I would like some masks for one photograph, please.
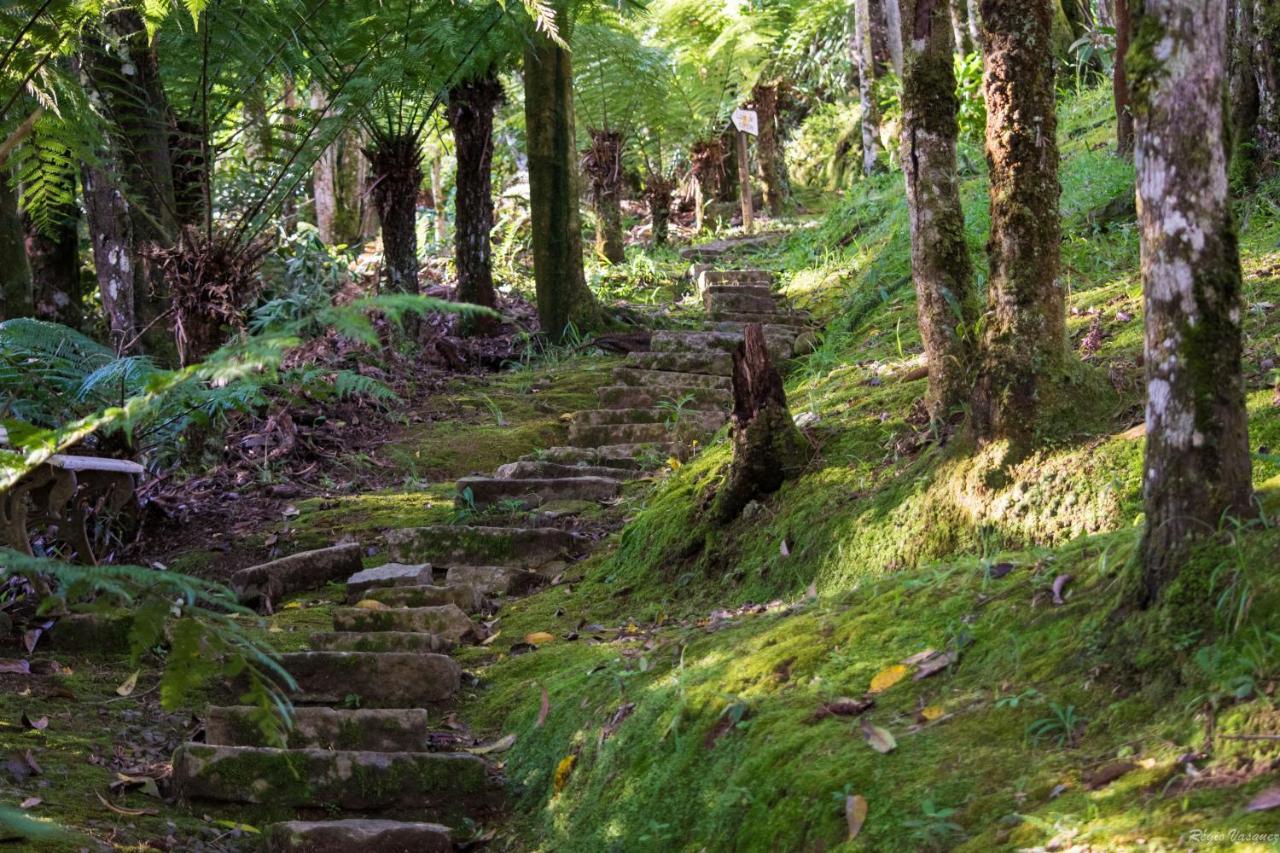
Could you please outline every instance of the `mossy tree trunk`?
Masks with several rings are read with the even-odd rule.
[[[34,299],[32,277],[24,243],[24,230],[18,203],[18,193],[12,185],[8,168],[0,167],[0,295],[3,299],[0,309],[0,320],[34,315]]]
[[[36,317],[79,329],[83,318],[83,298],[79,272],[78,207],[73,203],[61,205],[51,220],[42,225],[24,216],[26,254],[30,265]],[[74,199],[75,176],[73,171],[69,177],[70,185],[67,190]]]
[[[981,441],[1006,440],[1015,455],[1029,446],[1035,435],[1042,397],[1066,361],[1065,294],[1058,281],[1060,242],[1058,159],[1052,42],[1053,1],[1049,0],[984,0],[981,7],[984,27],[984,92],[987,109],[986,153],[990,176],[990,217],[988,302],[973,404],[974,427]]]
[[[753,103],[758,115],[757,156],[765,203],[772,217],[779,217],[784,213],[789,197],[789,189],[780,135],[778,109],[779,83],[762,84],[757,85],[753,91]]]
[[[929,372],[927,408],[932,421],[943,422],[970,397],[973,360],[972,331],[978,313],[957,180],[958,103],[953,66],[954,45],[947,0],[903,0],[905,59],[902,99],[903,111],[902,154],[911,227],[912,271],[918,299],[918,316]]]
[[[1251,184],[1273,176],[1280,170],[1280,0],[1239,0],[1236,37],[1236,73],[1232,87],[1235,103],[1234,124],[1239,155],[1238,173]]]
[[[1120,156],[1127,158],[1132,157],[1134,144],[1134,129],[1127,73],[1127,53],[1131,38],[1132,17],[1129,4],[1132,0],[1108,0],[1114,3],[1113,24],[1115,30],[1116,54],[1113,69],[1113,95],[1117,121],[1117,151]]]
[[[587,286],[583,266],[579,190],[574,121],[572,59],[568,50],[541,33],[532,33],[526,40],[524,54],[525,112],[529,171],[533,258],[539,318],[542,331],[554,341],[562,341],[571,324],[578,332],[596,327],[601,319],[600,309]],[[554,5],[562,38],[569,38],[570,22],[564,2]]]
[[[778,490],[787,479],[797,476],[809,462],[811,447],[794,423],[788,407],[781,376],[771,362],[762,326],[754,323],[746,325],[743,340],[733,354],[733,382],[734,410],[732,416],[733,460],[727,477],[716,496],[712,512],[719,523],[728,523],[737,517],[751,500]]]
[[[869,0],[854,0],[853,6],[854,22],[853,42],[851,48],[859,75],[863,161],[863,174],[869,177],[879,169],[880,135],[880,116],[874,90],[875,84],[875,64],[871,38],[870,5]]]
[[[582,167],[589,181],[589,193],[596,216],[595,246],[596,254],[614,265],[625,262],[621,203],[623,186],[622,163],[622,135],[617,131],[592,129],[588,132],[592,143],[582,158]]]
[[[725,177],[725,149],[719,138],[696,143],[691,147],[690,157],[695,186],[695,233],[700,234],[705,230],[705,217],[707,205],[718,198],[719,189]]]
[[[418,196],[423,177],[420,141],[416,134],[408,133],[373,140],[366,152],[372,172],[372,196],[379,215],[383,242],[383,280],[388,291],[413,294],[418,292],[418,256],[416,218]]]
[[[136,257],[129,206],[114,176],[98,167],[84,166],[81,173],[86,218],[91,241],[96,279],[111,337],[111,346],[118,352],[136,352],[137,321],[135,291],[139,285],[138,272],[132,261]]]
[[[982,49],[983,43],[983,36],[982,32],[980,0],[965,0],[968,10],[968,23],[970,35],[975,49]]]
[[[651,219],[652,243],[656,247],[669,245],[669,231],[675,183],[659,174],[651,174],[645,183],[645,195]]]
[[[974,43],[969,26],[969,10],[966,0],[949,0],[951,23],[953,33],[955,49],[962,55],[966,55],[972,52],[974,48]],[[910,14],[906,14],[906,19],[911,20]],[[904,1],[903,8],[904,13],[907,5]]]
[[[447,116],[453,135],[457,162],[455,204],[455,262],[458,273],[457,300],[494,308],[497,303],[493,279],[491,234],[494,222],[494,207],[492,189],[493,129],[495,109],[502,99],[503,90],[495,74],[489,74],[454,86],[449,93]],[[494,328],[491,322],[479,321],[470,325],[477,332]]]
[[[1225,83],[1227,0],[1143,0],[1139,28],[1146,35],[1141,43],[1143,76],[1135,80],[1136,155],[1146,327],[1145,360],[1147,378],[1144,565],[1143,604],[1151,604],[1176,574],[1188,541],[1217,531],[1224,514],[1243,515],[1251,513],[1252,489],[1242,359],[1242,274],[1227,182],[1228,153],[1224,141],[1229,136],[1222,97]]]

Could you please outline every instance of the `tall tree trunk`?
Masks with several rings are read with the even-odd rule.
[[[418,292],[418,262],[416,216],[418,194],[423,178],[419,139],[414,133],[375,140],[366,152],[373,175],[372,195],[381,223],[383,247],[383,277],[387,291],[414,294]]]
[[[740,202],[740,183],[731,177],[739,174],[737,142],[737,129],[730,122],[718,139],[720,156],[719,165],[719,178],[715,196],[708,199],[728,203]]]
[[[83,299],[79,271],[78,209],[73,202],[62,207],[57,216],[42,229],[28,217],[24,217],[26,253],[30,265],[36,317],[79,329],[83,318]],[[69,190],[74,194],[75,176],[71,173]]]
[[[336,146],[334,199],[335,203],[333,225],[334,238],[337,242],[352,245],[358,244],[377,234],[377,228],[369,228],[366,213],[368,209],[375,206],[368,203],[371,167],[368,158],[362,155],[367,137],[359,128],[348,128]]]
[[[336,243],[335,220],[337,212],[337,196],[339,149],[339,144],[336,140],[320,154],[312,168],[312,189],[314,221],[320,238],[326,244]],[[313,87],[310,98],[310,109],[317,114],[323,113],[327,105],[327,97],[318,87]]]
[[[1160,40],[1142,44],[1145,74],[1135,82],[1137,125],[1136,161],[1141,233],[1141,261],[1146,311],[1147,435],[1144,486],[1145,515],[1143,604],[1150,604],[1176,575],[1188,541],[1216,531],[1225,512],[1242,516],[1251,512],[1251,469],[1241,357],[1242,275],[1227,183],[1227,129],[1223,106],[1227,13],[1227,0],[1142,0],[1143,29],[1161,33]]]
[[[457,297],[459,301],[491,307],[497,307],[491,261],[494,208],[492,192],[493,125],[495,109],[504,96],[502,88],[494,73],[456,85],[449,93],[447,115],[453,134],[457,164],[455,198],[455,261],[458,273]],[[491,323],[476,324],[476,329],[493,327]]]
[[[902,33],[902,18],[900,0],[881,0],[887,34],[887,46],[893,71],[900,76],[903,72],[904,64],[904,47]]]
[[[967,55],[973,51],[974,43],[969,30],[969,12],[966,0],[949,0],[951,24],[953,32],[954,44],[961,55]],[[908,13],[907,20],[912,19]]]
[[[128,204],[113,175],[100,168],[86,165],[82,170],[83,199],[92,247],[98,289],[110,332],[112,348],[119,352],[135,352],[137,348],[137,323],[135,291],[139,285],[139,270],[133,265],[136,254],[132,229],[132,218]]]
[[[24,243],[24,230],[18,203],[18,193],[11,183],[8,167],[0,166],[0,295],[3,299],[0,309],[0,320],[34,315],[34,301],[32,273],[28,260]]]
[[[778,105],[779,86],[775,83],[765,84],[755,85],[752,98],[758,117],[757,155],[765,203],[772,217],[777,218],[783,214],[789,197],[789,191],[779,130]]]
[[[541,33],[533,33],[526,41],[524,55],[525,111],[529,169],[532,242],[539,319],[542,331],[554,341],[562,341],[571,323],[579,331],[594,328],[600,322],[600,309],[586,284],[583,265],[578,176],[574,123],[572,62],[570,52]],[[557,2],[555,8],[562,38],[568,39],[570,24],[566,2]]]
[[[859,87],[861,103],[861,119],[864,175],[870,176],[877,171],[880,147],[879,134],[879,112],[874,90],[875,77],[870,25],[870,0],[854,0],[853,8],[854,18],[854,31],[852,49],[859,74]]]
[[[968,11],[968,20],[969,32],[975,49],[981,50],[983,46],[982,21],[981,17],[980,0],[965,0]]]
[[[582,168],[588,180],[590,197],[596,214],[595,249],[597,255],[614,264],[625,262],[625,250],[622,229],[621,197],[622,193],[622,135],[615,131],[593,129],[588,132],[592,144],[582,158]]]
[[[433,207],[433,215],[432,219],[435,238],[438,244],[443,245],[447,238],[447,221],[445,211],[446,207],[443,177],[443,156],[440,152],[431,158],[431,183]]]
[[[675,187],[674,182],[659,174],[651,174],[645,184],[645,196],[648,204],[651,220],[652,243],[655,248],[669,245],[669,228],[672,209],[672,200]]]
[[[1280,169],[1280,0],[1254,0],[1254,34],[1252,56],[1257,86],[1258,115],[1255,142],[1255,161],[1258,166],[1258,178],[1272,178]],[[1250,0],[1240,0],[1246,4]]]
[[[1066,358],[1065,293],[1057,280],[1061,234],[1060,225],[1053,52],[1051,40],[1052,0],[983,0],[984,47],[984,92],[988,115],[986,151],[990,175],[990,218],[988,307],[973,408],[976,433],[981,440],[1007,439],[1015,456],[1034,440],[1043,390],[1052,386],[1054,372],[1060,371]]]
[[[918,316],[929,372],[927,408],[932,421],[943,422],[969,397],[973,353],[971,333],[978,313],[957,180],[958,101],[953,66],[954,45],[947,0],[903,0],[905,58],[902,98],[903,112],[902,156],[911,226],[912,268],[918,300]]]
[[[721,184],[734,182],[726,180],[726,149],[719,138],[696,143],[692,147],[690,153],[691,164],[695,185],[695,234],[702,234],[705,228],[705,217],[707,206],[721,196],[720,191]]]
[[[1129,3],[1133,0],[1111,0],[1114,4],[1113,14],[1116,44],[1116,53],[1113,71],[1113,83],[1114,101],[1117,118],[1117,151],[1120,156],[1127,158],[1132,157],[1134,145],[1134,130],[1127,71],[1127,53],[1130,45],[1132,20]]]

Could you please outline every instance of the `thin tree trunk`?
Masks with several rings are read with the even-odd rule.
[[[79,210],[74,203],[62,207],[55,219],[42,229],[28,217],[24,217],[26,253],[30,265],[36,317],[79,329],[83,318],[83,298],[79,272],[79,243],[77,229]],[[74,194],[75,178],[72,172],[69,190]]]
[[[1138,82],[1136,162],[1141,234],[1141,261],[1146,311],[1147,435],[1144,486],[1145,515],[1143,604],[1151,604],[1177,573],[1188,541],[1217,531],[1224,514],[1246,515],[1252,511],[1251,469],[1242,367],[1242,275],[1227,183],[1227,130],[1222,97],[1227,57],[1227,0],[1143,0],[1143,27],[1159,28],[1161,57],[1143,57],[1154,73]],[[1158,49],[1155,43],[1140,48],[1149,52]]]
[[[320,154],[312,168],[312,187],[314,220],[320,240],[327,244],[335,244],[335,221],[337,209],[337,177],[339,153],[339,144],[336,140]],[[315,86],[310,94],[310,109],[319,116],[327,107],[327,98],[319,88]]]
[[[335,203],[333,224],[334,238],[337,242],[351,245],[359,243],[376,233],[376,229],[371,231],[366,230],[366,210],[374,205],[369,204],[370,162],[362,153],[367,137],[362,131],[356,128],[349,128],[342,136],[337,145],[335,165]]]
[[[373,175],[372,193],[382,227],[383,251],[383,278],[387,289],[391,292],[414,294],[418,292],[418,262],[416,217],[418,193],[423,179],[419,141],[416,135],[408,134],[374,141],[367,152]]]
[[[779,131],[778,110],[778,84],[758,84],[753,90],[753,102],[758,115],[757,155],[765,203],[772,217],[778,218],[784,213],[789,195]]]
[[[672,200],[675,183],[658,174],[651,174],[646,182],[645,195],[649,208],[651,220],[652,242],[654,247],[661,247],[669,244],[669,228],[672,209]]]
[[[24,229],[18,205],[18,193],[11,183],[9,169],[0,167],[0,295],[3,299],[0,309],[0,320],[34,315],[34,301],[32,272],[28,262],[24,241]]]
[[[458,273],[457,297],[459,301],[496,308],[491,258],[492,249],[491,236],[494,219],[492,187],[493,129],[494,113],[503,96],[502,88],[494,73],[459,84],[450,91],[447,109],[447,117],[453,133],[457,163],[455,195],[455,261]],[[493,323],[477,323],[473,328],[477,331],[492,328]]]
[[[695,234],[702,234],[705,228],[705,217],[707,205],[718,197],[720,184],[734,182],[725,180],[725,149],[719,138],[693,144],[690,155],[695,185]]]
[[[861,117],[864,175],[870,176],[877,171],[880,146],[879,137],[879,113],[874,90],[875,78],[870,26],[870,9],[869,0],[854,0],[853,8],[854,18],[854,42],[851,47],[859,74],[859,88],[861,103]]]
[[[892,67],[895,73],[901,76],[904,66],[904,51],[901,8],[899,0],[881,0],[887,33],[887,45]]]
[[[1127,76],[1127,54],[1130,42],[1132,20],[1129,4],[1132,0],[1111,0],[1114,4],[1114,21],[1116,44],[1116,54],[1113,71],[1113,83],[1114,101],[1117,118],[1117,151],[1120,156],[1127,158],[1133,155],[1134,139],[1133,120]]]
[[[596,254],[613,264],[625,263],[625,250],[622,229],[621,197],[622,193],[622,138],[620,132],[594,129],[589,131],[591,146],[583,158],[582,166],[589,182],[589,193],[596,215],[595,248]]]
[[[572,60],[569,51],[539,32],[526,39],[524,57],[525,109],[529,169],[532,246],[539,318],[542,331],[554,341],[562,341],[571,324],[579,332],[596,327],[601,319],[600,309],[587,286],[583,266],[578,174],[574,125]],[[562,38],[568,39],[570,25],[566,2],[554,4]]]
[[[974,48],[974,43],[969,31],[969,12],[966,0],[949,0],[951,24],[953,32],[953,42],[958,52],[962,55],[966,55],[972,52]],[[911,15],[907,15],[908,21]]]
[[[1255,149],[1255,160],[1258,165],[1258,177],[1264,179],[1274,176],[1280,169],[1280,0],[1254,0],[1254,35],[1252,55],[1257,85],[1258,113]]]
[[[1054,374],[1062,369],[1066,358],[1065,293],[1057,280],[1061,234],[1060,225],[1053,52],[1051,40],[1052,0],[984,0],[984,92],[988,115],[986,149],[990,178],[990,218],[988,306],[973,407],[975,431],[981,440],[1008,440],[1014,457],[1034,441],[1044,391],[1053,386]]]
[[[433,203],[433,227],[437,244],[443,245],[447,238],[447,222],[445,212],[446,206],[444,198],[443,165],[443,155],[438,153],[431,159],[431,183]]]
[[[97,167],[85,166],[82,170],[83,197],[89,234],[91,239],[96,277],[100,296],[110,332],[112,347],[118,352],[136,352],[137,322],[135,292],[138,274],[133,262],[136,255],[132,231],[132,219],[127,202],[112,175]]]
[[[931,420],[942,423],[969,397],[973,354],[971,333],[978,313],[957,180],[958,103],[953,66],[954,45],[947,0],[903,0],[903,10],[908,23],[902,38],[907,47],[902,96],[903,113],[902,156],[911,226],[912,268],[918,300],[918,316],[929,372],[929,384],[926,404]]]
[[[982,20],[981,17],[980,0],[965,0],[968,10],[968,22],[969,32],[975,49],[981,50],[983,46]]]

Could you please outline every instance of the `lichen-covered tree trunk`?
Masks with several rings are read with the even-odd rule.
[[[383,247],[383,279],[386,287],[390,292],[418,293],[418,262],[416,218],[418,194],[423,178],[419,138],[413,133],[373,140],[366,152],[372,172],[372,194],[381,224]]]
[[[973,42],[974,48],[981,49],[983,42],[981,19],[980,0],[965,0],[968,10],[968,24],[970,36]]]
[[[972,329],[978,312],[965,236],[956,167],[958,101],[953,66],[954,47],[947,0],[903,0],[905,59],[902,98],[903,113],[902,154],[911,227],[912,271],[918,299],[917,310],[929,373],[926,407],[933,422],[943,422],[969,398],[973,361]]]
[[[579,332],[596,327],[601,319],[599,307],[586,284],[583,261],[572,87],[573,83],[571,53],[540,32],[527,37],[524,53],[525,111],[529,169],[532,246],[539,318],[542,331],[554,341],[562,341],[571,324]],[[554,5],[562,37],[567,39],[571,27],[564,2]]]
[[[1254,159],[1257,165],[1257,178],[1269,178],[1280,172],[1280,0],[1254,0],[1254,37],[1252,45],[1253,66],[1257,83],[1257,120]],[[1250,0],[1240,0],[1246,4]]]
[[[592,129],[588,132],[592,143],[582,159],[582,167],[589,181],[589,193],[596,215],[595,248],[597,255],[614,264],[626,262],[622,228],[622,135],[616,131]]]
[[[111,337],[111,346],[118,352],[136,352],[137,322],[135,292],[138,285],[138,269],[133,265],[136,255],[129,206],[113,175],[98,167],[84,166],[81,173],[84,205],[94,260],[95,273],[99,292]]]
[[[1043,394],[1063,368],[1066,357],[1065,294],[1058,280],[1060,243],[1059,194],[1053,54],[1051,40],[1053,0],[983,0],[984,92],[987,109],[986,153],[990,176],[990,217],[988,302],[973,404],[974,426],[980,441],[1007,440],[1014,454],[1029,446],[1035,435]]]
[[[1129,4],[1132,0],[1102,0],[1103,4],[1109,1],[1114,3],[1113,17],[1116,45],[1116,54],[1113,69],[1113,95],[1117,121],[1117,151],[1120,156],[1127,158],[1132,156],[1134,144],[1134,131],[1127,72],[1127,52],[1130,44],[1132,20]]]
[[[0,298],[4,299],[0,307],[0,320],[34,315],[34,301],[31,270],[27,259],[24,241],[24,230],[18,204],[18,193],[11,184],[9,169],[0,165]]]
[[[713,508],[713,515],[719,523],[728,523],[737,517],[751,500],[778,490],[786,480],[799,474],[809,462],[811,447],[795,425],[789,410],[781,377],[771,362],[762,327],[752,322],[745,327],[743,342],[739,344],[733,355],[733,382],[734,410],[732,416],[733,459],[727,478],[718,491]]]
[[[962,56],[973,52],[974,44],[969,27],[969,12],[966,0],[949,0],[951,23],[955,48]],[[909,21],[912,17],[907,13],[906,17]],[[904,12],[907,4],[903,2]]]
[[[887,37],[886,42],[892,68],[896,74],[901,75],[904,67],[904,50],[901,7],[900,0],[879,0],[882,8]]]
[[[1251,510],[1251,472],[1242,366],[1242,274],[1227,182],[1227,126],[1223,105],[1224,71],[1227,55],[1227,0],[1142,0],[1141,32],[1159,36],[1141,42],[1143,74],[1134,81],[1137,134],[1136,163],[1141,235],[1141,261],[1146,314],[1147,438],[1144,480],[1145,519],[1143,604],[1151,604],[1177,572],[1187,541],[1216,531],[1224,514],[1247,515]]]
[[[753,92],[753,103],[758,114],[757,156],[765,203],[772,217],[779,217],[784,213],[789,195],[789,190],[779,130],[778,103],[779,87],[777,83],[755,85]]]
[[[863,161],[863,173],[868,177],[878,170],[880,146],[879,112],[874,90],[875,76],[870,24],[870,0],[853,0],[854,28],[852,50],[859,75]]]
[[[447,116],[453,135],[457,162],[455,202],[455,262],[458,273],[457,297],[459,301],[491,307],[497,305],[492,270],[492,245],[491,236],[494,220],[494,207],[492,189],[493,129],[494,113],[503,96],[503,90],[495,74],[490,74],[455,85],[449,93]],[[476,323],[470,327],[477,331],[492,329],[493,323]]]

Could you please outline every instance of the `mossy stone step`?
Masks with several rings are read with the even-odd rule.
[[[296,701],[300,704],[344,703],[357,696],[361,707],[380,708],[414,708],[446,701],[454,696],[459,688],[461,671],[456,662],[443,654],[309,651],[281,655],[281,664],[297,682]],[[419,613],[423,611],[370,611],[356,609],[355,613]],[[458,616],[470,623],[465,614],[453,607]],[[351,612],[340,608],[335,613],[335,623],[339,613]]]
[[[294,711],[292,728],[288,734],[287,747],[293,749],[315,748],[362,751],[395,752],[428,752],[429,732],[428,712],[424,709],[346,709],[322,707],[296,707]],[[204,719],[206,744],[226,746],[265,746],[264,738],[255,721],[256,708],[244,706],[209,707]]]
[[[487,595],[525,595],[549,583],[548,577],[540,572],[516,568],[497,566],[459,566],[448,567],[446,578],[448,583],[463,583],[472,586]]]
[[[543,461],[517,461],[499,467],[494,476],[502,479],[519,480],[574,477],[579,476],[611,478],[617,480],[633,480],[645,477],[646,473],[629,468],[598,465],[569,465]]]
[[[465,613],[479,613],[486,607],[483,595],[472,585],[447,583],[443,585],[400,586],[372,589],[362,594],[361,599],[377,601],[391,607],[421,608],[454,605]]]
[[[697,351],[629,353],[626,359],[626,367],[646,371],[660,371],[681,374],[707,374],[719,377],[730,377],[732,373],[732,359],[731,354],[713,350],[701,350]]]
[[[732,393],[726,390],[701,388],[691,389],[682,393],[655,391],[629,386],[609,386],[597,390],[597,395],[603,409],[636,409],[655,408],[664,403],[672,403],[685,397],[685,408],[708,411],[728,411],[732,406]]]
[[[773,299],[777,296],[768,284],[714,284],[705,286],[701,290],[701,294],[704,300],[710,297],[729,295],[742,295]]]
[[[569,431],[569,440],[572,444],[584,447],[596,447],[619,443],[663,443],[671,441],[678,436],[674,429],[663,423],[618,424],[595,425],[571,423]]]
[[[760,269],[706,269],[698,271],[697,280],[700,285],[706,286],[745,283],[757,283],[767,285],[772,284],[775,279],[773,272]]]
[[[662,408],[636,408],[634,409],[603,409],[577,412],[572,417],[571,424],[583,426],[596,426],[630,424],[666,424],[673,422],[696,425],[701,428],[716,429],[727,419],[727,410],[720,409],[708,410],[692,409],[681,413],[677,420],[673,410]]]
[[[762,295],[738,290],[714,289],[708,291],[704,299],[705,308],[711,313],[724,312],[756,313],[766,315],[777,313],[784,310],[772,295]]]
[[[644,388],[651,391],[663,393],[668,392],[678,393],[686,389],[711,389],[732,390],[732,381],[729,375],[717,375],[659,370],[642,369],[631,367],[618,367],[613,369],[613,377],[619,384]]]
[[[414,632],[325,632],[310,634],[309,641],[311,648],[318,651],[374,652],[408,653],[447,652],[455,646],[453,642],[433,634]]]
[[[533,456],[524,457],[523,461],[545,461],[569,465],[585,464],[590,465],[624,466],[632,469],[648,471],[661,467],[664,461],[680,449],[676,444],[668,442],[605,445],[593,448],[564,446],[549,448]]]
[[[379,853],[452,853],[453,847],[449,828],[439,824],[366,819],[349,819],[321,822],[290,821],[270,825],[265,832],[266,853],[351,853],[355,851],[367,851]]]
[[[656,351],[718,350],[731,355],[743,341],[743,332],[710,331],[688,332],[663,331],[653,333],[650,346]],[[785,360],[792,357],[794,343],[799,333],[796,329],[788,327],[764,327],[766,345],[772,358],[776,360]],[[728,408],[732,405],[732,393],[724,392],[729,399]]]
[[[479,756],[453,753],[347,751],[316,749],[291,750],[279,748],[185,744],[178,747],[173,756],[173,781],[178,795],[185,800],[207,800],[232,803],[267,804],[281,808],[330,807],[358,811],[413,809],[439,819],[481,814],[493,804],[497,793],[489,781],[486,764]]]
[[[811,327],[811,319],[807,314],[799,313],[771,313],[728,311],[718,309],[711,312],[712,320],[721,323],[725,322],[742,324],[755,323],[764,325],[787,326],[799,329],[806,329]]]
[[[366,632],[412,632],[432,634],[455,643],[476,641],[483,638],[481,628],[457,606],[451,605],[405,608],[367,609],[363,608],[337,608],[332,612],[335,631]]]
[[[432,583],[434,570],[430,564],[419,564],[409,565],[398,563],[388,563],[381,566],[360,571],[348,578],[346,583],[349,596],[354,597],[369,589],[407,585],[416,586]]]
[[[622,482],[612,478],[585,476],[518,480],[477,476],[461,478],[457,482],[457,502],[460,507],[470,504],[481,509],[508,501],[517,502],[528,508],[555,501],[577,500],[605,502],[617,499],[621,493]]]
[[[427,562],[437,566],[464,564],[488,566],[497,565],[534,568],[549,562],[575,556],[583,550],[583,543],[573,534],[553,528],[473,527],[465,526],[430,526],[389,531],[386,536],[390,559],[404,563]]]

